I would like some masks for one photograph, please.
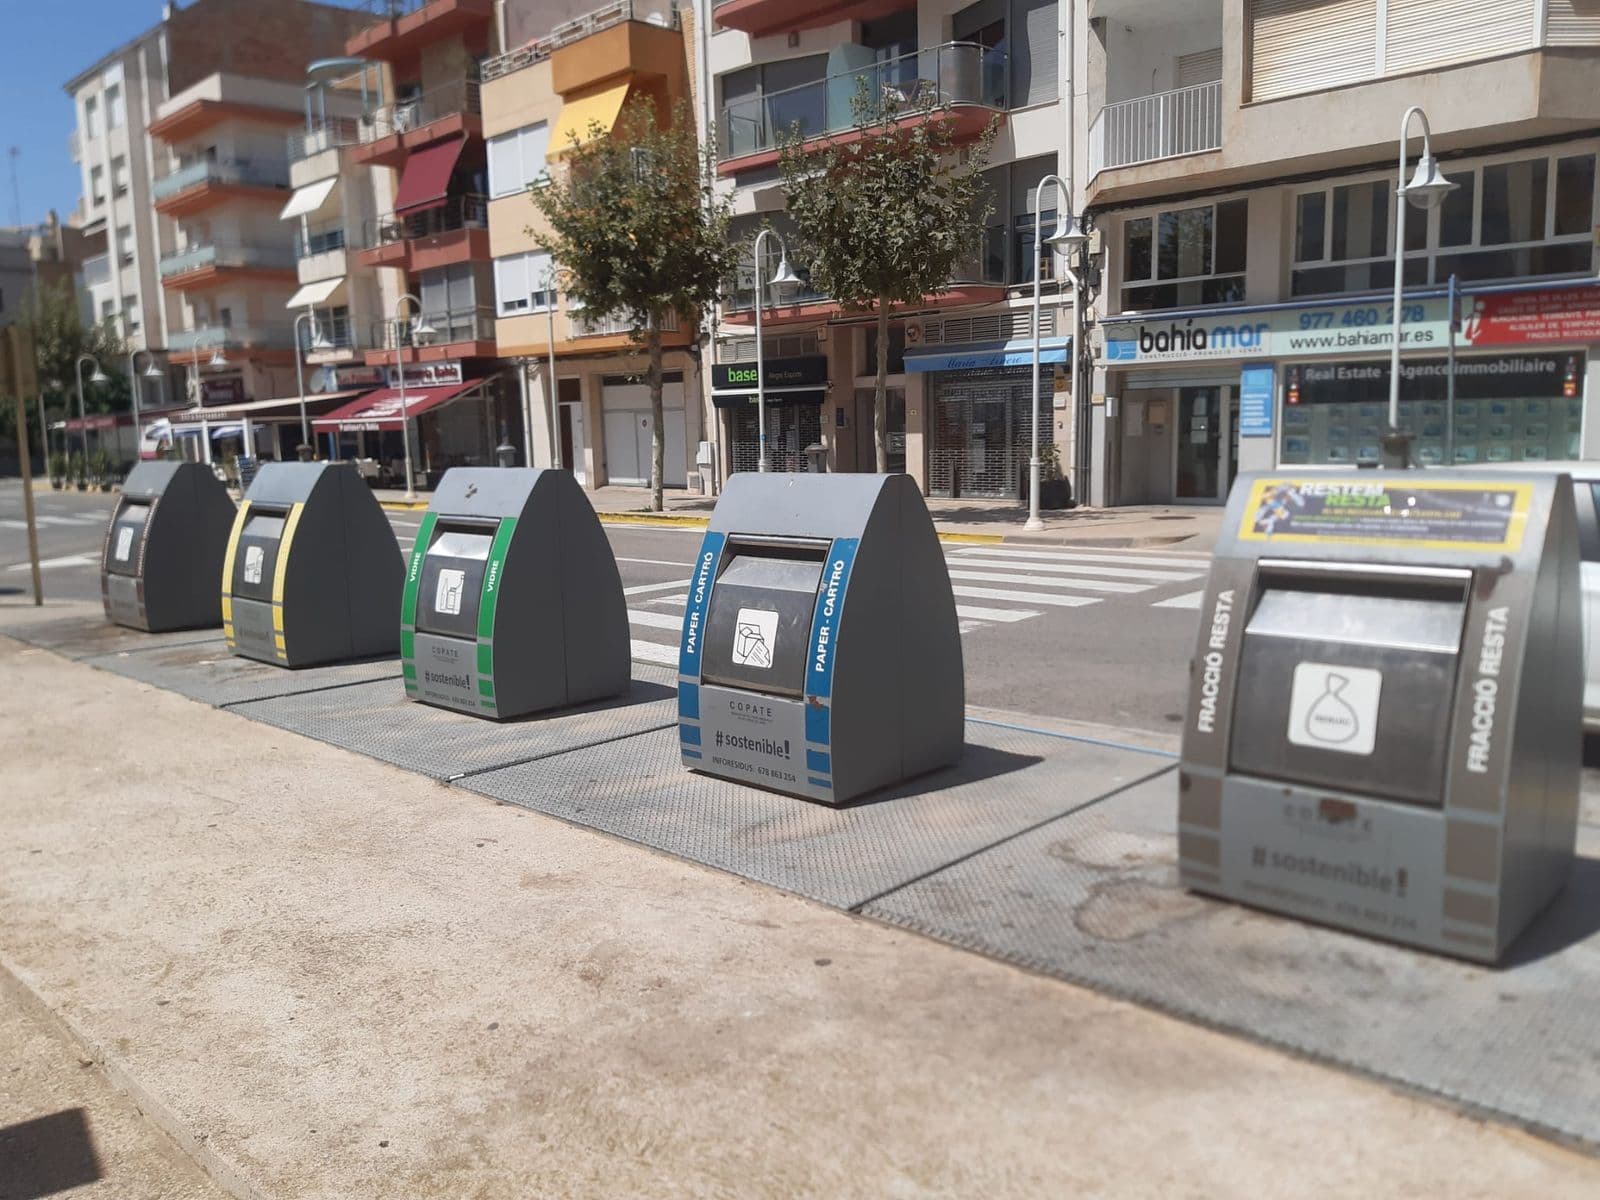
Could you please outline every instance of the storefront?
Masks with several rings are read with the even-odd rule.
[[[999,344],[933,348],[905,358],[907,372],[924,373],[927,403],[928,493],[933,496],[1022,500],[1024,492],[1034,429],[1032,343],[1023,341]],[[1046,456],[1052,455],[1055,438],[1054,408],[1058,379],[1064,379],[1070,340],[1053,338],[1041,343],[1038,387],[1040,440]]]
[[[822,355],[772,359],[763,363],[769,466],[772,471],[803,472],[812,470],[821,457],[817,449],[822,445],[822,405],[828,393],[828,359]],[[728,474],[759,470],[760,442],[760,414],[756,390],[757,368],[753,362],[713,365],[713,403],[721,417]]]
[[[601,404],[606,480],[611,485],[648,487],[651,479],[654,435],[654,422],[648,383],[635,376],[606,376],[601,379]],[[683,371],[664,371],[662,377],[663,431],[663,482],[666,487],[685,487],[693,450],[688,441]],[[563,454],[572,453],[566,425],[563,429]]]
[[[1104,321],[1103,385],[1095,399],[1103,433],[1108,503],[1222,502],[1238,471],[1295,466],[1377,466],[1388,413],[1392,310],[1387,301],[1263,306]],[[1600,423],[1586,420],[1592,350],[1600,340],[1600,287],[1585,284],[1530,288],[1487,288],[1456,298],[1459,321],[1452,333],[1451,298],[1442,291],[1411,295],[1403,307],[1400,425],[1414,435],[1414,454],[1426,465],[1600,458]]]

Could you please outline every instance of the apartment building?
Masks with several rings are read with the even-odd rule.
[[[993,211],[980,250],[943,292],[895,315],[891,327],[888,423],[891,467],[911,474],[933,495],[1020,498],[1033,415],[1032,339],[1033,217],[1040,181],[1049,174],[1070,175],[1070,56],[1063,55],[1062,7],[1050,0],[923,0],[916,4],[889,0],[725,0],[714,7],[708,48],[712,117],[720,174],[733,193],[736,237],[751,245],[762,226],[788,232],[777,168],[778,138],[795,124],[813,142],[850,133],[851,99],[863,82],[871,91],[908,96],[925,86],[949,106],[957,137],[976,138],[994,120],[998,132],[986,173]],[[821,444],[827,470],[874,470],[873,416],[876,331],[869,319],[849,318],[829,299],[804,288],[765,310],[769,443],[774,469],[807,470],[814,460],[806,450]],[[754,250],[741,287],[722,311],[714,396],[728,469],[755,469],[759,451],[754,398],[746,382],[753,359]],[[1060,444],[1067,460],[1076,453],[1068,391],[1071,309],[1056,255],[1042,255],[1041,435]],[[1053,187],[1045,193],[1043,221],[1054,223],[1058,200]]]
[[[534,462],[561,464],[590,488],[603,485],[647,486],[650,478],[653,427],[643,353],[627,323],[590,321],[561,294],[548,244],[548,228],[526,192],[577,139],[587,138],[595,125],[609,132],[632,97],[649,96],[665,116],[689,99],[688,70],[680,24],[670,0],[620,0],[557,26],[528,44],[483,65],[483,128],[488,141],[489,235],[494,264],[498,354],[515,364],[529,413]],[[700,479],[694,463],[704,424],[698,373],[689,351],[695,317],[673,318],[664,333],[664,483],[675,488]],[[553,345],[556,367],[553,389],[549,364]]]
[[[1407,206],[1401,421],[1423,463],[1519,462],[1600,457],[1600,288],[1596,288],[1596,160],[1600,139],[1592,92],[1600,57],[1600,6],[1578,0],[1088,0],[1079,37],[1086,201],[1098,251],[1088,497],[1096,503],[1221,502],[1238,470],[1376,465],[1389,396],[1400,120],[1411,105],[1423,108],[1444,174],[1457,186],[1436,209]],[[1421,122],[1412,123],[1408,163],[1422,151]]]

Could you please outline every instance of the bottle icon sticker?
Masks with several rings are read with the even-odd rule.
[[[1287,735],[1291,744],[1369,757],[1374,751],[1383,673],[1374,669],[1305,662],[1296,666],[1293,679]]]
[[[465,572],[459,569],[441,568],[437,578],[434,609],[436,613],[443,615],[460,615],[465,578]]]

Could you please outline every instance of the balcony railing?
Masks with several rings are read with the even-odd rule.
[[[358,144],[361,140],[361,123],[354,117],[335,117],[315,122],[306,129],[290,134],[286,140],[288,161],[297,162],[332,148]]]
[[[295,229],[295,257],[300,260],[344,249],[347,244],[347,231],[343,219],[334,220],[312,225],[303,230]]]
[[[315,331],[325,344],[316,345],[311,326],[313,322],[302,323],[298,328],[302,352],[308,355],[323,354],[352,350],[356,348],[355,326],[347,315],[334,316],[317,313],[314,318]]]
[[[287,167],[277,163],[254,163],[247,161],[215,161],[203,159],[179,169],[156,181],[152,188],[153,199],[158,201],[202,183],[287,188],[289,183]]]
[[[484,62],[481,66],[480,77],[486,83],[548,58],[554,51],[626,21],[637,21],[674,29],[681,28],[680,16],[673,0],[614,0],[614,2],[555,27],[546,35]]]
[[[641,326],[633,318],[626,316],[615,316],[598,320],[587,319],[581,310],[569,309],[569,338],[574,339],[625,334],[631,335],[641,330]],[[662,324],[662,332],[675,333],[681,328],[677,312],[668,312]]]
[[[394,19],[410,14],[425,6],[430,0],[361,0],[360,4],[355,7],[381,18]]]
[[[467,77],[441,85],[414,97],[368,111],[360,119],[359,138],[364,143],[421,128],[435,121],[454,114],[477,114],[481,112],[479,97],[480,85],[477,78]]]
[[[84,260],[82,265],[83,283],[85,287],[92,287],[105,284],[110,281],[110,259],[108,254],[102,254]]]
[[[486,196],[473,194],[449,198],[443,206],[408,215],[390,214],[366,221],[363,248],[374,249],[383,245],[466,229],[488,229],[488,201]]]
[[[820,137],[856,126],[855,97],[861,92],[906,115],[943,105],[978,105],[1001,109],[1006,107],[1006,51],[970,43],[950,43],[833,74],[817,81],[765,95],[738,100],[724,106],[720,120],[721,154],[724,160],[775,149],[779,140],[796,129],[802,138]]]
[[[399,348],[414,348],[472,341],[493,341],[495,334],[495,314],[492,305],[450,310],[424,310],[423,317],[427,325],[432,327],[433,333],[420,338],[413,334],[414,322],[409,318],[398,320],[388,319],[375,322],[372,327],[372,349],[393,351]]]
[[[225,268],[293,269],[295,259],[292,253],[287,247],[254,245],[239,243],[223,243],[198,246],[163,257],[160,261],[159,270],[161,277],[165,279],[212,267]]]
[[[1221,82],[1216,81],[1106,105],[1093,122],[1089,135],[1089,172],[1091,178],[1103,170],[1157,161],[1221,148]]]
[[[276,324],[212,326],[171,332],[167,339],[168,350],[175,353],[198,351],[263,348],[292,348],[292,324]]]

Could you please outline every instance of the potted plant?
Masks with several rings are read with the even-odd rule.
[[[109,492],[112,486],[113,474],[109,452],[102,448],[95,451],[90,457],[88,466],[91,482],[97,485],[102,492]]]
[[[1072,507],[1073,501],[1070,482],[1064,478],[1061,471],[1059,447],[1053,442],[1040,446],[1041,479],[1040,486],[1040,508],[1058,510]]]
[[[53,452],[47,456],[47,468],[53,490],[60,490],[64,487],[68,469],[68,459],[66,454],[59,452]]]
[[[87,480],[85,472],[85,459],[83,453],[79,451],[74,451],[69,455],[67,475],[79,491],[87,491]]]

